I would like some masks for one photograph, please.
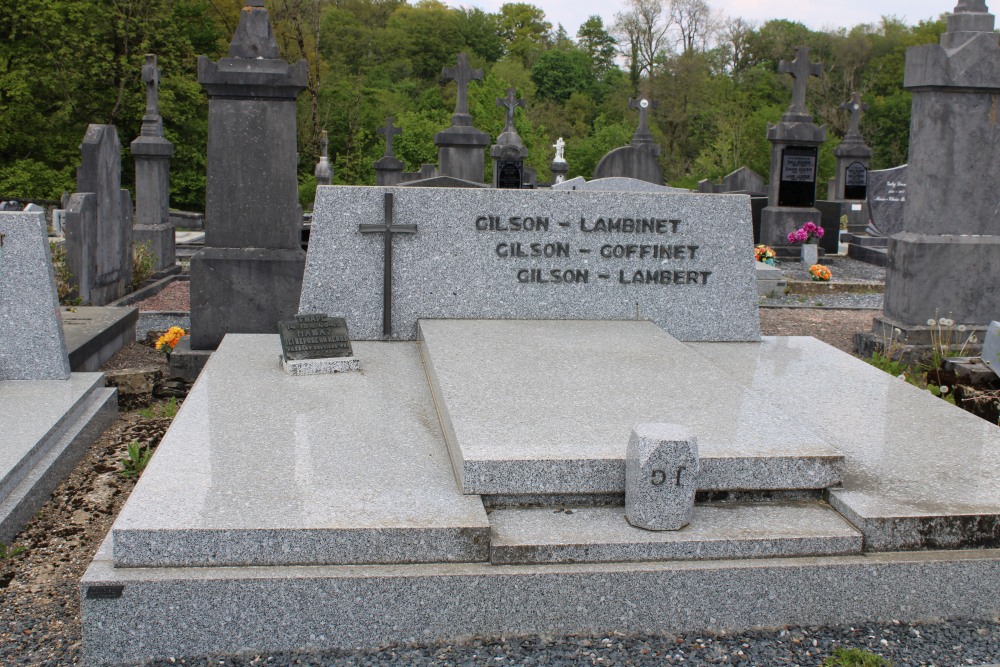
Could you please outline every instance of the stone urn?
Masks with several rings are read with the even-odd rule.
[[[804,266],[808,267],[818,263],[818,242],[812,241],[814,242],[806,242],[801,244],[801,259]]]

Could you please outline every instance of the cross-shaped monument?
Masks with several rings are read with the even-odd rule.
[[[383,292],[383,334],[391,337],[392,275],[392,243],[393,233],[415,234],[417,230],[417,224],[393,224],[393,193],[385,193],[384,200],[384,222],[380,224],[360,224],[359,231],[364,234],[384,233],[384,269]]]
[[[387,116],[385,126],[377,128],[376,132],[385,137],[386,147],[384,156],[390,157],[394,157],[393,138],[394,136],[402,134],[402,129],[394,127],[393,120],[393,116]]]
[[[469,83],[474,80],[483,81],[483,70],[469,68],[467,53],[460,53],[457,57],[457,67],[443,67],[442,74],[442,82],[455,81],[458,87],[458,92],[455,112],[453,116],[453,124],[457,124],[455,119],[469,117],[467,92]]]
[[[850,101],[846,102],[840,106],[840,110],[845,110],[850,112],[850,119],[849,128],[845,136],[845,141],[848,137],[853,138],[860,138],[860,121],[862,113],[869,109],[869,105],[862,102],[860,92],[854,92]]]
[[[821,77],[823,73],[822,63],[809,63],[809,47],[801,46],[796,48],[796,58],[790,63],[782,59],[779,64],[779,72],[789,74],[794,78],[792,102],[787,112],[789,114],[809,116],[806,104],[806,91],[807,81],[810,76]]]
[[[650,134],[648,124],[649,108],[656,109],[658,105],[656,101],[652,102],[644,98],[638,100],[634,99],[629,99],[629,108],[639,110],[639,124],[635,135],[644,134]]]
[[[511,87],[507,89],[507,94],[506,98],[496,98],[496,106],[507,108],[505,133],[515,131],[514,124],[514,112],[517,107],[525,108],[525,101],[516,99],[515,89]]]
[[[159,115],[158,104],[158,89],[161,78],[161,74],[157,64],[157,56],[154,54],[145,54],[145,63],[141,70],[142,78],[146,85],[146,115],[150,116]]]

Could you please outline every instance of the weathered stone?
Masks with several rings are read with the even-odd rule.
[[[656,108],[656,103],[645,99],[637,100],[629,100],[629,107],[639,111],[639,122],[629,146],[622,147],[612,150],[599,161],[594,173],[594,178],[598,179],[618,176],[638,179],[657,184],[663,184],[662,169],[659,164],[660,147],[655,142],[648,126],[648,113],[651,108]]]
[[[890,236],[903,230],[903,220],[905,204],[907,196],[908,165],[904,164],[898,167],[882,170],[868,171],[868,185],[867,200],[872,225],[878,233],[884,236]]]
[[[697,438],[685,428],[676,424],[638,424],[633,430],[627,447],[625,474],[625,507],[627,521],[634,526],[650,530],[678,530],[689,524],[693,515],[695,494],[699,469]]]
[[[484,178],[485,156],[485,148],[490,144],[490,136],[474,127],[472,118],[468,111],[468,84],[474,80],[482,81],[483,73],[481,69],[474,70],[469,67],[467,55],[461,52],[457,59],[457,66],[442,69],[442,81],[455,81],[458,86],[455,112],[452,117],[452,126],[435,135],[435,144],[439,150],[439,158],[438,175],[447,176],[482,184]]]

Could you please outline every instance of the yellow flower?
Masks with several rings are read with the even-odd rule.
[[[164,334],[160,336],[155,345],[156,349],[167,354],[175,348],[178,343],[186,334],[185,330],[177,325],[169,329]]]

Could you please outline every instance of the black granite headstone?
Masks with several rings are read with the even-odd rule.
[[[519,161],[505,161],[497,163],[499,170],[497,184],[497,189],[521,189],[523,184],[523,163]]]
[[[807,208],[814,206],[815,202],[815,189],[818,148],[811,146],[789,146],[782,151],[781,169],[778,200],[778,206],[802,207]]]
[[[867,196],[872,226],[885,237],[902,231],[904,206],[906,200],[908,165],[904,165],[895,168],[883,170],[871,170],[868,174]]]
[[[854,200],[861,200],[866,199],[868,179],[868,170],[866,166],[860,162],[853,162],[845,169],[845,199]]]
[[[299,314],[294,319],[278,322],[283,357],[289,361],[294,360],[349,357],[353,356],[346,320],[342,318],[331,318],[324,314]]]

